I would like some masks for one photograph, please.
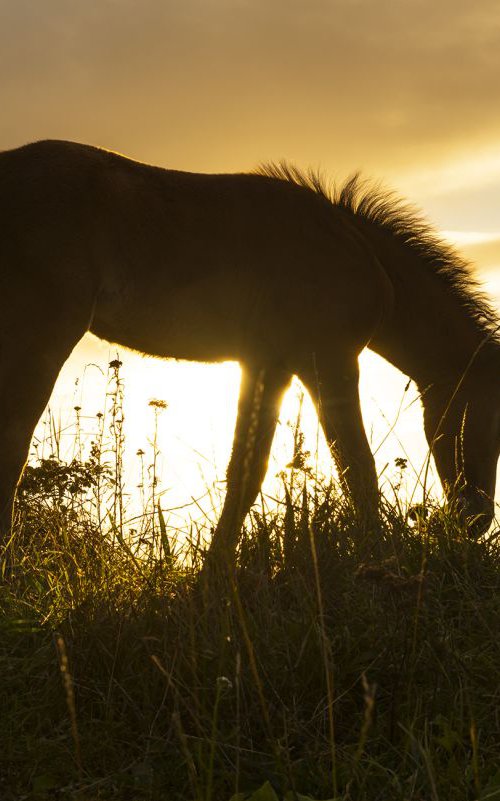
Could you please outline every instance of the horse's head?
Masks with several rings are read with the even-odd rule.
[[[425,431],[447,499],[456,501],[473,535],[478,536],[487,530],[494,516],[494,500],[497,465],[500,453],[500,375],[486,377],[484,371],[472,371],[456,389],[458,383],[432,387],[423,395]]]

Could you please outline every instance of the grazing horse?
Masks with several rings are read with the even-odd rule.
[[[416,381],[422,396],[426,434],[446,493],[458,492],[465,512],[476,517],[476,531],[484,531],[492,521],[496,467],[500,449],[500,340],[497,334],[498,320],[456,252],[437,238],[419,215],[386,192],[368,188],[356,177],[330,192],[317,176],[283,164],[267,166],[248,174],[198,174],[152,167],[94,147],[63,141],[44,141],[0,153],[0,300],[0,510],[6,531],[16,486],[25,463],[34,427],[47,403],[61,367],[85,331],[150,355],[204,361],[237,360],[243,368],[233,449],[228,468],[226,498],[211,550],[234,555],[241,527],[263,481],[282,397],[295,373],[311,393],[347,493],[364,519],[377,515],[378,490],[375,466],[363,425],[358,392],[358,355],[367,345]]]

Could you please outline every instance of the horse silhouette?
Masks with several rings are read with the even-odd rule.
[[[439,240],[419,214],[389,193],[367,187],[356,175],[338,189],[329,190],[317,176],[280,163],[242,174],[197,174],[153,167],[95,147],[63,141],[43,141],[0,153],[1,268],[0,367],[0,505],[4,531],[9,525],[15,489],[27,457],[30,440],[63,363],[85,332],[151,355],[203,361],[237,360],[243,369],[233,448],[228,468],[226,500],[212,541],[212,551],[234,555],[241,527],[264,478],[283,393],[295,373],[311,393],[343,483],[361,519],[376,517],[379,498],[374,462],[363,426],[358,393],[358,356],[366,345],[414,379],[421,393],[426,434],[446,494],[457,493],[467,514],[476,517],[475,531],[484,531],[492,521],[496,468],[500,447],[500,345],[497,316],[480,292],[459,254]]]

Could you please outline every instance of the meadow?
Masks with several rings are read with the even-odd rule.
[[[153,436],[141,480],[142,515],[132,521],[127,520],[123,468],[122,394],[118,360],[111,364],[111,403],[101,416],[90,449],[81,445],[76,408],[75,455],[70,461],[59,454],[57,426],[48,426],[49,445],[27,469],[19,492],[18,515],[11,539],[0,552],[0,799],[59,799],[153,801],[429,801],[500,800],[500,540],[494,532],[487,541],[474,542],[452,509],[384,502],[380,553],[375,561],[367,555],[366,536],[337,484],[316,478],[298,430],[280,504],[256,506],[246,522],[235,575],[208,581],[200,576],[209,532],[194,524],[181,542],[164,515],[155,472],[157,445]],[[161,413],[161,400],[152,404],[152,415]],[[402,478],[407,464],[401,457],[397,465]]]

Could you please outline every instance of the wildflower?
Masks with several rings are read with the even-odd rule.
[[[110,368],[118,370],[122,366],[123,362],[118,359],[115,359],[109,362],[109,366]]]
[[[162,410],[167,408],[167,404],[166,401],[159,399],[151,399],[148,404],[149,406],[157,409]]]

